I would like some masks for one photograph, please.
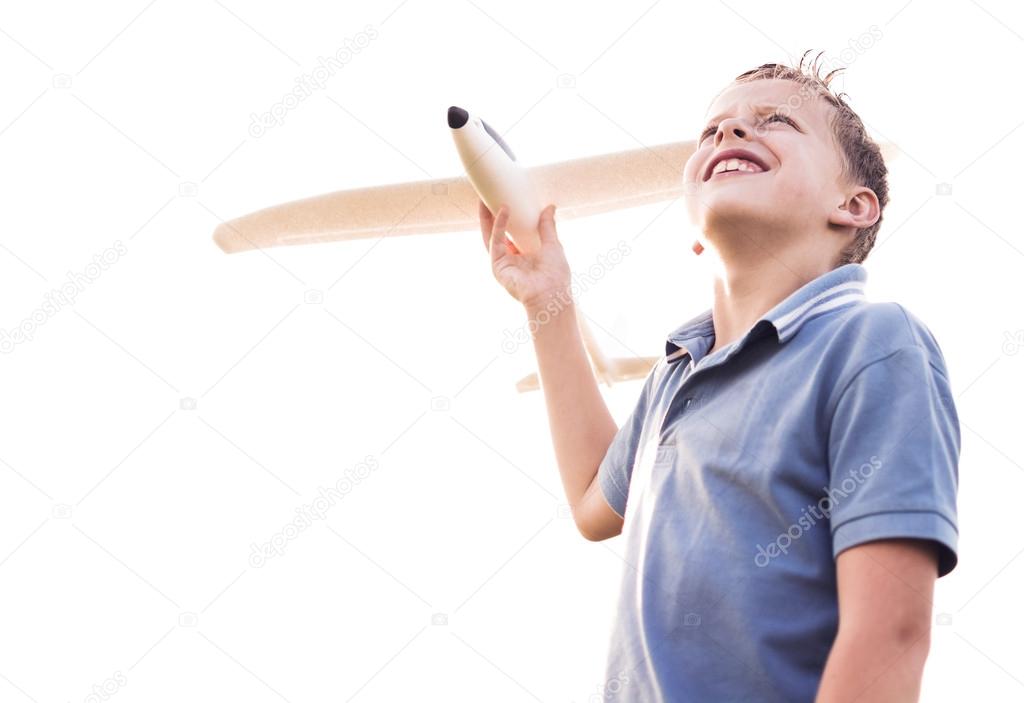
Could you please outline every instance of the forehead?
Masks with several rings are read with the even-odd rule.
[[[707,111],[706,117],[708,122],[716,122],[720,119],[748,111],[761,112],[786,107],[789,115],[814,128],[826,128],[830,106],[811,89],[791,80],[777,79],[761,79],[748,82],[730,85],[713,100]]]

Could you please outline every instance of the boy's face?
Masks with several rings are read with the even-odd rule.
[[[801,96],[801,85],[793,81],[772,79],[732,85],[719,95],[709,108],[698,147],[684,168],[687,207],[692,221],[699,230],[698,240],[705,248],[710,244],[723,252],[735,246],[777,249],[803,245],[822,246],[820,232],[827,228],[829,213],[844,195],[840,157],[829,126],[832,106],[809,91]],[[757,166],[739,165],[739,171],[715,173],[714,164],[724,152],[735,149],[744,150]],[[778,111],[782,117],[771,117]]]

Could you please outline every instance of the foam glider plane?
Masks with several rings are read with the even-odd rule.
[[[503,139],[490,125],[455,105],[448,110],[448,124],[467,176],[414,181],[332,192],[265,208],[219,224],[212,238],[225,253],[237,253],[261,248],[372,238],[479,230],[478,203],[481,199],[493,214],[502,202],[510,204],[509,235],[521,253],[530,253],[539,243],[536,225],[541,209],[548,203],[556,203],[559,220],[585,217],[679,198],[684,194],[683,167],[696,148],[695,141],[683,141],[523,168]],[[582,338],[596,378],[610,387],[614,382],[645,378],[659,357],[608,358],[601,350],[582,312],[578,316]],[[515,383],[519,392],[539,389],[539,377],[534,372]]]

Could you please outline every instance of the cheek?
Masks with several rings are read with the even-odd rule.
[[[835,179],[834,170],[835,166],[832,154],[827,154],[812,145],[792,145],[786,158],[788,164],[792,166],[791,171],[796,172],[789,174],[790,178],[803,184],[802,191],[813,192],[819,192],[827,188]]]
[[[700,180],[698,173],[700,166],[705,163],[710,153],[710,149],[707,147],[696,150],[687,161],[683,170],[683,182],[688,183]]]
[[[684,189],[683,198],[690,222],[695,225],[699,223],[701,218],[700,192],[701,180],[699,173],[701,165],[705,163],[711,149],[705,148],[696,151],[687,161],[683,168],[682,181]]]
[[[828,174],[812,159],[806,156],[796,157],[790,156],[784,163],[777,174],[779,194],[784,198],[805,203],[816,202],[821,199],[828,186]]]

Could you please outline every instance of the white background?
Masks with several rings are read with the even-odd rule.
[[[489,119],[527,165],[696,137],[710,99],[738,72],[816,48],[850,67],[837,83],[877,137],[903,149],[891,165],[892,199],[869,268],[869,298],[902,302],[932,329],[946,356],[962,424],[959,566],[937,583],[932,647],[923,700],[1024,700],[1019,595],[1024,584],[1020,508],[1024,458],[1019,406],[1024,375],[1024,245],[1018,212],[1024,112],[1018,94],[1024,27],[1020,6],[1009,2],[770,4],[748,2],[637,5],[548,2],[524,7],[492,2],[276,3],[140,1],[102,5],[40,3],[0,9],[0,189],[0,330],[14,330],[77,272],[120,242],[125,254],[0,359],[0,700],[22,701],[168,701],[598,700],[622,562],[620,542],[586,543],[567,517],[540,393],[517,394],[513,382],[534,369],[532,347],[502,352],[503,334],[526,321],[521,309],[492,279],[478,232],[278,248],[227,256],[210,239],[217,223],[268,205],[334,190],[461,174],[444,118],[448,104],[464,105]],[[579,299],[607,354],[663,353],[665,333],[709,306],[710,290],[693,254],[681,202],[559,224],[571,264],[580,272],[623,240],[632,253]],[[249,131],[252,114],[269,111],[296,83],[369,26],[377,35],[318,90],[257,139]],[[325,514],[258,568],[250,563],[251,545],[269,541],[325,488],[368,460],[376,463]],[[639,381],[604,390],[618,421],[633,409]]]

